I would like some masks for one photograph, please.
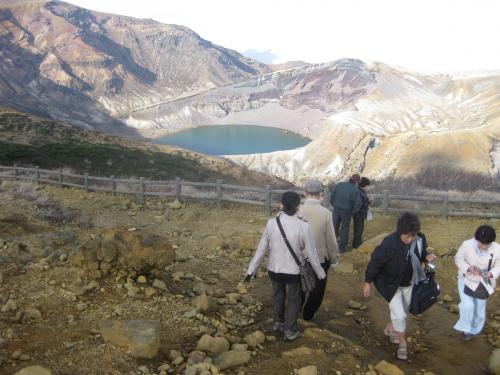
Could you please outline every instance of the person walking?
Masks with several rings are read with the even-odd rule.
[[[369,206],[373,202],[373,198],[367,196],[367,188],[371,183],[369,179],[365,177],[362,177],[358,185],[360,196],[362,203],[361,207],[358,212],[353,215],[353,238],[352,245],[353,249],[357,249],[362,243],[362,237],[364,229],[364,224],[368,214]]]
[[[335,232],[338,236],[340,228],[339,252],[345,252],[348,246],[349,234],[349,228],[352,215],[358,212],[361,207],[362,203],[359,191],[357,185],[360,180],[359,174],[353,174],[349,180],[345,182],[341,182],[336,185],[333,191],[330,195],[330,203],[333,207],[333,221]]]
[[[305,184],[305,198],[304,203],[300,206],[298,215],[307,221],[311,228],[314,241],[321,265],[327,276],[331,264],[337,264],[338,258],[338,248],[333,225],[332,216],[329,210],[320,204],[323,188],[321,182],[315,179],[310,179]],[[321,305],[324,295],[327,283],[327,277],[322,280],[318,280],[315,289],[309,293],[305,302],[303,309],[303,318],[307,321],[312,320]]]
[[[269,259],[267,267],[273,290],[273,330],[284,333],[284,340],[291,341],[299,337],[300,333],[297,321],[302,305],[302,295],[300,269],[291,253],[279,228],[280,224],[296,256],[303,265],[307,258],[320,281],[327,277],[321,265],[315,246],[312,233],[309,224],[298,217],[297,213],[300,203],[300,197],[296,192],[288,191],[283,194],[281,201],[281,210],[276,218],[269,219],[267,223],[255,254],[249,265],[245,281],[249,282],[257,273],[259,267],[265,256],[269,251]]]
[[[406,211],[398,218],[396,231],[383,239],[382,243],[375,248],[366,269],[363,293],[365,297],[370,297],[371,285],[372,281],[377,290],[389,304],[390,316],[391,320],[384,329],[384,334],[390,338],[391,343],[398,344],[396,357],[401,360],[407,360],[407,344],[405,336],[407,315],[411,299],[412,287],[426,278],[422,263],[434,261],[436,257],[432,254],[427,254],[427,244],[425,236],[420,231],[420,221],[416,215]]]
[[[464,241],[458,250],[455,256],[455,262],[458,268],[458,289],[460,297],[459,312],[459,319],[453,329],[462,332],[464,340],[469,340],[476,335],[480,333],[485,323],[486,315],[486,305],[487,299],[495,290],[496,280],[500,274],[500,245],[495,241],[496,237],[496,233],[494,228],[488,225],[481,225],[475,232],[474,238]]]

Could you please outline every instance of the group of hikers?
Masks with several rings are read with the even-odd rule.
[[[268,221],[254,256],[249,265],[245,279],[247,283],[256,276],[265,255],[269,254],[267,269],[272,285],[273,307],[273,331],[283,333],[285,341],[296,340],[300,335],[297,321],[301,312],[304,320],[312,320],[320,307],[324,296],[329,268],[337,264],[341,253],[347,250],[349,228],[351,217],[354,223],[353,249],[361,244],[364,221],[367,217],[369,205],[374,201],[366,195],[366,187],[370,185],[370,180],[355,174],[348,181],[337,184],[330,196],[333,212],[321,205],[323,188],[319,180],[311,179],[306,182],[303,204],[299,194],[293,191],[286,191],[281,198],[280,212]],[[436,255],[427,252],[427,242],[418,217],[414,213],[406,212],[399,216],[395,231],[383,239],[373,251],[366,269],[362,291],[365,298],[370,296],[373,284],[379,293],[389,303],[390,319],[383,332],[393,344],[397,344],[396,359],[407,360],[408,353],[405,335],[407,317],[412,299],[435,259]],[[468,340],[481,332],[486,318],[486,299],[495,292],[495,282],[500,273],[500,246],[496,241],[496,231],[491,225],[480,225],[472,238],[463,242],[454,257],[458,270],[458,286],[460,298],[459,319],[453,328],[462,333],[464,340]],[[308,268],[316,280],[311,288],[305,286]],[[339,245],[335,235],[340,233]]]

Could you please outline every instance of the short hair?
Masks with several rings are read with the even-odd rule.
[[[300,198],[299,194],[293,191],[288,191],[283,194],[281,199],[281,203],[283,206],[283,210],[287,215],[291,216],[295,214],[297,212],[300,205]]]
[[[496,233],[494,228],[492,226],[488,225],[482,225],[477,228],[477,229],[474,236],[476,240],[484,244],[489,244],[495,241],[496,237]]]
[[[398,234],[417,234],[420,230],[421,226],[420,221],[417,216],[413,213],[409,212],[405,212],[398,218],[397,225],[397,230]]]
[[[362,177],[360,181],[358,186],[361,187],[363,187],[371,185],[371,181],[366,177]]]

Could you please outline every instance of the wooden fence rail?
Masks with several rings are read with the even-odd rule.
[[[129,194],[136,195],[139,203],[144,203],[147,196],[160,197],[169,197],[208,200],[215,200],[220,208],[223,202],[250,204],[263,207],[269,216],[273,208],[278,202],[275,198],[287,190],[273,189],[268,184],[264,187],[253,187],[225,184],[220,180],[213,182],[199,182],[183,181],[179,178],[172,180],[148,180],[143,177],[136,179],[119,179],[113,175],[108,177],[84,175],[65,173],[62,169],[57,171],[41,169],[37,167],[31,168],[15,166],[0,166],[0,180],[23,180],[69,187],[82,188],[86,191],[108,192],[114,194]],[[441,216],[445,218],[450,216],[500,218],[500,200],[478,200],[451,198],[446,195],[440,196],[391,195],[387,190],[381,194],[369,194],[379,203],[370,209],[374,212],[386,214],[403,212],[409,210],[419,214]],[[395,207],[400,201],[421,204],[430,204],[432,209]],[[325,187],[322,205],[329,207],[328,197],[330,191]],[[449,207],[454,204],[474,206],[469,209],[454,210]],[[199,190],[189,194],[188,188]],[[302,189],[294,189],[299,193],[303,193]],[[202,193],[199,189],[210,190]],[[483,207],[478,211],[478,205]]]

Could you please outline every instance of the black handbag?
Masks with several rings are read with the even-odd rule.
[[[475,291],[471,289],[466,285],[464,285],[464,292],[465,294],[474,298],[483,300],[487,299],[490,295],[485,286],[481,283],[480,282],[478,286]],[[491,268],[493,256],[493,254],[491,254],[491,255],[488,266],[487,272],[489,272]],[[486,282],[490,283],[490,279],[487,279]]]
[[[440,289],[439,285],[435,281],[435,272],[426,266],[426,279],[421,281],[417,284],[413,286],[412,291],[411,300],[409,308],[410,314],[417,315],[422,313],[431,307],[437,302],[437,298],[440,293]]]
[[[301,263],[290,244],[287,238],[283,228],[280,221],[279,216],[277,216],[276,219],[279,229],[288,248],[291,254],[294,259],[300,270],[301,286],[303,292],[310,292],[315,289],[316,285],[316,275],[310,263],[306,258],[304,264]]]

